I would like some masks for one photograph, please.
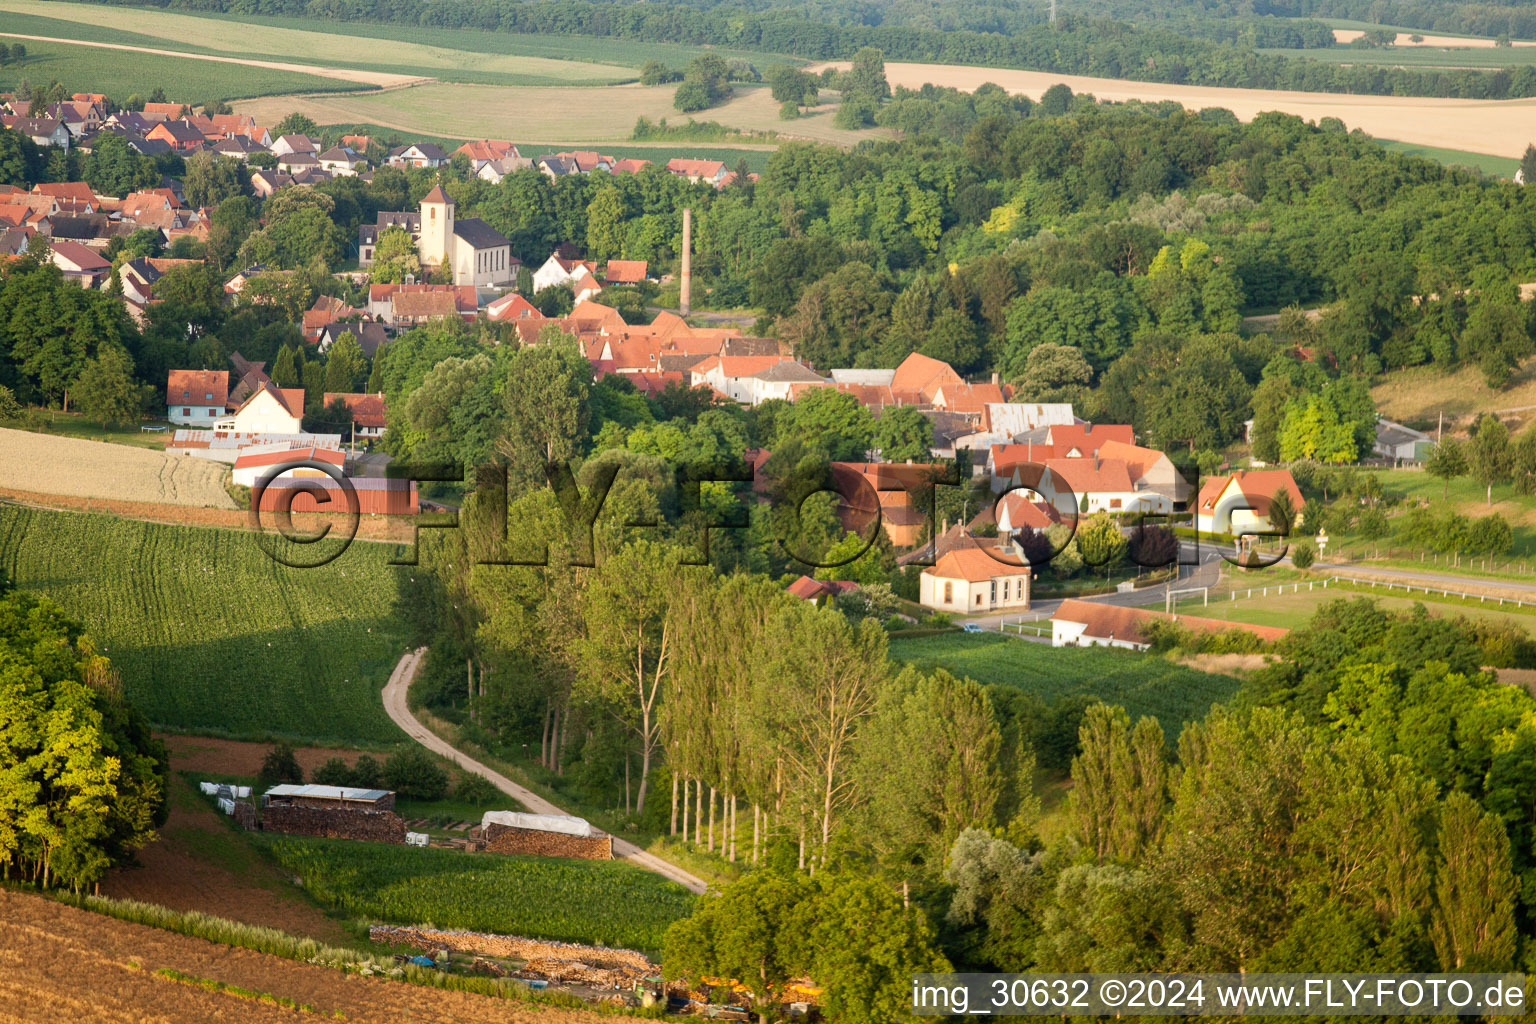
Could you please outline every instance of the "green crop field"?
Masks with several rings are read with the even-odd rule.
[[[79,45],[24,40],[27,56],[22,62],[10,62],[0,68],[0,92],[14,91],[23,79],[43,88],[56,79],[72,91],[101,92],[120,99],[134,93],[146,96],[158,86],[168,94],[195,103],[213,99],[233,99],[317,91],[369,90],[371,85],[291,71]]]
[[[271,851],[285,870],[299,878],[304,888],[323,904],[347,914],[387,923],[429,923],[442,928],[455,928],[659,952],[667,925],[691,913],[696,898],[681,886],[627,863],[465,853],[441,848],[420,849],[364,842],[283,837],[270,840]]]
[[[0,568],[19,587],[47,595],[83,624],[123,677],[126,695],[154,722],[175,728],[253,736],[275,733],[322,739],[389,742],[402,737],[383,709],[380,691],[406,644],[392,610],[395,583],[387,545],[359,542],[324,568],[296,569],[280,565],[259,548],[255,535],[244,532],[147,523],[97,515],[45,511],[0,505]]]
[[[314,59],[331,63],[356,59],[359,40],[406,44],[372,49],[388,51],[392,58],[408,64],[403,55],[419,48],[487,55],[540,58],[568,62],[589,62],[635,69],[651,58],[680,69],[694,56],[706,52],[748,61],[761,68],[777,63],[806,63],[797,58],[723,48],[572,35],[538,35],[436,27],[336,21],[303,17],[165,10],[151,6],[127,7],[52,0],[0,0],[0,10],[146,33],[173,40],[191,39],[204,45],[249,54],[281,54],[287,59]],[[416,73],[436,75],[433,71],[418,67]],[[462,62],[456,60],[444,66],[457,67]]]
[[[952,633],[911,639],[892,639],[890,646],[891,658],[922,666],[938,666],[981,683],[1017,687],[1050,702],[1064,696],[1087,695],[1124,707],[1133,718],[1147,714],[1158,718],[1168,733],[1175,733],[1182,722],[1202,718],[1211,705],[1232,697],[1241,683],[1236,678],[1198,671],[1144,653],[1108,648],[1058,649],[1039,643],[991,634]]]
[[[1509,48],[1473,47],[1401,46],[1373,48],[1359,48],[1346,46],[1326,49],[1294,49],[1270,48],[1257,50],[1262,54],[1345,65],[1482,70],[1492,70],[1536,64],[1536,47],[1515,47]]]
[[[1391,140],[1377,139],[1380,144],[1391,151],[1433,160],[1446,166],[1474,168],[1486,174],[1512,179],[1519,166],[1519,159],[1444,148],[1423,146]]]

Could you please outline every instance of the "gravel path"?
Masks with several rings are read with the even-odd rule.
[[[425,647],[402,655],[383,692],[385,708],[391,719],[408,734],[428,749],[453,761],[460,767],[487,778],[503,792],[517,800],[532,813],[564,815],[570,813],[451,746],[415,718],[408,706],[407,691],[426,651]],[[615,855],[679,883],[695,893],[704,893],[707,884],[690,873],[615,836],[612,843]]]

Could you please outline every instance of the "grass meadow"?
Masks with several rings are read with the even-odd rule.
[[[1061,697],[1087,695],[1124,707],[1133,719],[1143,715],[1156,716],[1170,735],[1176,732],[1181,723],[1203,717],[1212,704],[1231,698],[1241,684],[1236,678],[1198,671],[1153,655],[1111,648],[1063,649],[992,633],[948,633],[911,639],[893,638],[889,646],[892,659],[924,668],[940,667],[983,684],[995,684],[1023,689],[1048,702]]]
[[[0,506],[0,568],[18,587],[48,596],[82,624],[122,677],[126,696],[156,724],[182,730],[251,737],[279,734],[317,739],[392,742],[402,737],[383,709],[380,693],[406,642],[393,610],[395,586],[388,545],[358,542],[333,562],[320,568],[298,569],[281,566],[259,547],[255,534],[8,506]]]

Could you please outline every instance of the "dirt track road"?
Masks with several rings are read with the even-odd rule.
[[[385,87],[417,83],[433,80],[426,76],[416,76],[247,58],[229,57],[123,44],[84,41],[76,39],[13,33],[0,33],[0,37],[42,42],[67,44],[233,64],[311,74],[319,77],[359,82]]]
[[[384,705],[391,719],[409,735],[428,749],[453,761],[462,768],[487,778],[503,792],[517,800],[529,811],[535,813],[564,815],[569,813],[537,794],[454,748],[417,720],[410,710],[407,699],[408,688],[417,671],[426,647],[402,655],[383,692]],[[706,884],[696,876],[615,836],[613,845],[616,856],[657,873],[697,893],[705,892]]]

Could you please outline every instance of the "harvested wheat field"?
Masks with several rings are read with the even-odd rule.
[[[1496,46],[1496,39],[1489,37],[1473,37],[1438,35],[1413,32],[1399,32],[1396,36],[1394,46],[1440,47],[1445,48],[1492,48]],[[1364,30],[1335,28],[1332,33],[1336,42],[1347,45],[1360,38],[1365,34]],[[1520,40],[1513,40],[1510,45],[1514,47],[1536,46],[1536,42]],[[1414,35],[1419,35],[1419,41],[1414,41]]]
[[[1052,85],[1065,82],[1075,93],[1090,93],[1101,100],[1158,102],[1172,100],[1194,110],[1210,107],[1227,108],[1244,122],[1267,110],[1290,113],[1312,121],[1327,117],[1340,118],[1349,129],[1361,129],[1373,136],[1420,145],[1517,158],[1536,135],[1536,98],[1503,101],[1339,94],[1189,86],[971,66],[886,63],[886,74],[891,85],[916,89],[927,83],[970,91],[988,82],[1035,98]],[[818,65],[807,70],[818,72],[827,65]],[[846,61],[831,66],[847,67]]]
[[[0,1024],[73,1020],[96,1022],[186,1021],[273,1022],[325,1017],[356,1022],[500,1022],[504,1024],[594,1024],[611,1018],[580,1010],[547,1008],[355,975],[116,920],[21,893],[0,890],[0,965]],[[218,982],[309,1007],[313,1014],[167,977],[162,971],[174,972],[191,981]]]
[[[223,487],[223,479],[228,467],[223,463],[84,439],[0,428],[0,488],[13,488],[48,494],[226,509],[235,509],[235,504]]]

